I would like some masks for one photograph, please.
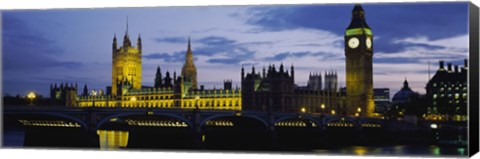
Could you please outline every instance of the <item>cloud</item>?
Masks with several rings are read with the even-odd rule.
[[[270,57],[263,58],[268,61],[280,61],[284,60],[289,57],[293,57],[298,58],[303,57],[308,55],[312,55],[312,53],[310,52],[282,52],[284,53],[279,53],[274,56]]]
[[[440,39],[433,40],[426,36],[413,37],[409,37],[401,39],[394,40],[393,42],[401,45],[405,45],[405,47],[402,51],[394,52],[377,52],[374,58],[378,61],[392,60],[396,59],[398,60],[403,59],[407,62],[421,62],[425,63],[428,61],[435,61],[447,59],[454,60],[458,60],[466,58],[468,55],[468,35],[459,35],[461,36],[448,37]]]
[[[402,51],[413,44],[404,44],[400,45],[394,41],[399,38],[416,37],[414,36],[423,35],[428,37],[432,40],[467,34],[468,3],[464,2],[453,2],[451,3],[419,3],[411,4],[407,3],[403,4],[366,4],[362,5],[365,11],[366,19],[374,34],[374,50],[382,52],[395,52]],[[332,32],[339,35],[343,35],[351,17],[352,4],[337,4],[333,5],[303,5],[274,7],[268,6],[257,7],[251,8],[247,14],[241,15],[236,14],[231,16],[240,19],[244,19],[246,24],[257,26],[250,31],[253,33],[258,33],[268,31],[280,31],[305,28],[304,29],[324,30]],[[423,45],[423,47],[436,47],[436,45]],[[377,36],[381,36],[382,40],[375,40]]]
[[[235,41],[230,39],[228,39],[224,37],[212,36],[208,36],[210,37],[205,37],[198,40],[195,40],[198,42],[202,44],[204,44],[208,46],[214,45],[215,46],[226,45],[230,45],[235,43]]]
[[[199,42],[200,46],[196,47],[193,53],[198,56],[205,56],[209,57],[206,62],[214,64],[233,64],[235,65],[240,63],[245,60],[250,59],[256,54],[248,48],[248,44],[243,43],[239,43],[236,41],[225,37],[215,36],[208,36],[194,41]]]
[[[170,53],[152,53],[144,55],[143,58],[150,59],[148,60],[160,59],[166,62],[171,63],[181,62],[185,61],[185,52],[187,51],[176,51],[178,52]]]
[[[175,43],[180,43],[184,44],[187,43],[187,38],[181,37],[166,37],[162,38],[154,38],[154,41],[159,42]]]
[[[82,67],[84,63],[68,60],[58,60],[57,56],[64,53],[63,49],[56,45],[56,41],[46,38],[44,34],[33,29],[22,20],[8,14],[3,15],[3,24],[4,24],[2,37],[3,39],[3,59],[4,71],[8,72],[12,71],[25,72],[34,72],[46,70],[57,67],[64,68],[75,68]]]

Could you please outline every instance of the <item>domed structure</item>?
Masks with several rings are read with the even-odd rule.
[[[398,104],[402,104],[406,103],[411,102],[412,99],[418,97],[419,95],[419,94],[411,90],[411,88],[410,88],[407,80],[405,79],[402,89],[396,93],[395,94],[392,100],[392,102]]]

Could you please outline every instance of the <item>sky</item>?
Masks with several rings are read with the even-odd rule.
[[[289,70],[292,63],[295,68],[295,81],[298,86],[306,85],[310,72],[319,72],[323,75],[328,69],[337,71],[340,86],[345,86],[344,32],[350,21],[353,4],[320,4],[314,5],[209,6],[193,7],[98,8],[92,9],[9,10],[2,10],[2,60],[3,94],[14,94],[26,95],[30,90],[49,97],[49,88],[51,83],[78,83],[80,89],[87,83],[89,89],[104,89],[111,84],[112,41],[115,33],[121,44],[126,31],[127,17],[128,15],[128,33],[134,46],[139,35],[142,39],[142,85],[153,86],[154,77],[157,66],[161,67],[163,73],[176,71],[180,74],[187,46],[187,39],[191,38],[199,85],[203,85],[207,88],[222,88],[224,79],[233,80],[234,85],[240,86],[240,71],[242,66],[249,72],[254,65],[257,71],[271,64],[278,66],[283,63]],[[374,33],[373,47],[374,51],[373,62],[374,88],[390,88],[391,96],[401,88],[404,80],[407,78],[413,90],[425,94],[425,86],[428,79],[428,62],[432,77],[438,66],[438,60],[444,60],[463,67],[463,60],[468,57],[468,2],[451,2],[449,3],[407,3],[363,4],[366,20]]]

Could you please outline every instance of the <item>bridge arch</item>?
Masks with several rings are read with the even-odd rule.
[[[85,121],[79,118],[69,115],[60,113],[44,112],[6,112],[4,113],[5,117],[19,115],[25,115],[30,116],[26,118],[31,118],[32,115],[37,115],[45,117],[54,117],[61,118],[73,121],[79,124],[83,129],[88,130],[88,123]]]
[[[145,112],[130,112],[128,113],[124,113],[107,116],[103,118],[99,121],[97,123],[97,129],[98,129],[104,124],[110,121],[111,119],[125,117],[139,115],[145,115]],[[192,122],[184,117],[180,115],[168,113],[155,113],[147,116],[153,116],[168,117],[180,120],[186,123],[187,123],[188,127],[191,128],[192,128]]]
[[[273,125],[274,124],[275,124],[283,121],[292,119],[296,120],[297,119],[302,120],[306,120],[314,123],[314,125],[315,123],[317,127],[320,127],[322,125],[321,122],[318,121],[311,117],[305,117],[301,116],[303,117],[293,116],[285,116],[287,117],[282,117],[275,120],[274,121]]]
[[[354,129],[355,128],[359,128],[361,125],[360,126],[359,122],[352,118],[348,117],[342,117],[334,116],[330,116],[325,119],[323,124],[328,127],[329,123],[341,122],[345,122],[353,124]]]
[[[203,119],[199,122],[200,127],[204,126],[207,121],[214,119],[225,117],[244,117],[257,120],[258,121],[262,123],[265,127],[266,128],[268,128],[269,125],[268,124],[265,120],[257,116],[251,115],[244,115],[238,116],[230,114],[216,114],[218,115],[213,115],[205,118]]]
[[[374,119],[364,118],[366,119],[362,119],[359,121],[359,125],[363,127],[383,127],[384,125],[383,121],[381,121],[378,119]]]

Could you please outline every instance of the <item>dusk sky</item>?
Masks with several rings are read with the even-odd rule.
[[[289,5],[182,7],[116,8],[79,9],[23,10],[2,11],[2,34],[3,94],[24,95],[33,90],[47,97],[51,83],[76,82],[81,89],[86,83],[90,89],[104,89],[111,84],[112,40],[115,33],[121,45],[126,28],[126,19],[128,15],[129,27],[128,33],[135,47],[137,36],[141,34],[143,45],[143,74],[142,85],[153,86],[156,67],[160,66],[163,72],[176,70],[179,76],[183,64],[189,35],[192,41],[192,48],[197,68],[199,85],[204,85],[208,88],[222,88],[223,79],[232,79],[235,85],[240,86],[240,70],[243,65],[248,73],[254,64],[258,71],[272,63],[277,67],[282,63],[290,68],[291,63],[295,68],[295,80],[297,85],[306,85],[309,73],[317,71],[324,74],[326,70],[337,70],[340,86],[345,86],[344,32],[350,21],[353,4],[323,4],[319,5]],[[402,87],[403,81],[407,78],[413,90],[424,94],[428,77],[428,61],[430,61],[431,75],[435,73],[440,59],[463,67],[463,59],[468,58],[468,2],[455,2],[453,3],[419,3],[363,4],[366,20],[374,35],[374,57],[373,67],[375,88],[387,87],[391,89],[391,96]]]

